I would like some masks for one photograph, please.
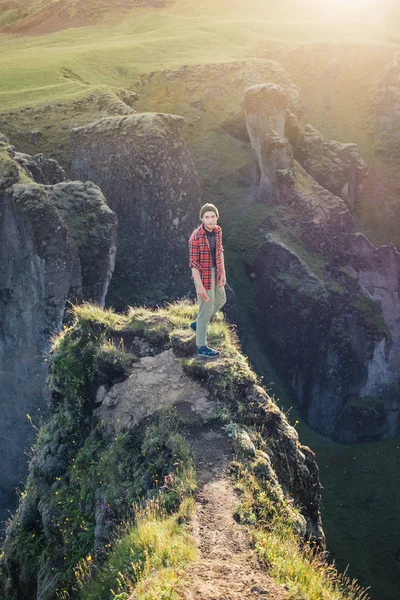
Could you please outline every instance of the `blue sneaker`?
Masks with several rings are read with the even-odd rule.
[[[197,348],[197,357],[203,359],[215,359],[219,357],[220,353],[217,351],[207,346],[202,346]]]
[[[192,331],[196,333],[197,326],[197,322],[195,321],[191,323],[190,323],[189,327]]]

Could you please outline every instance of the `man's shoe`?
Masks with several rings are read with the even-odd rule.
[[[219,357],[220,353],[217,351],[207,346],[202,346],[197,348],[197,357],[203,359],[215,359]]]
[[[197,322],[195,321],[191,323],[190,323],[189,327],[192,331],[196,333],[197,326]]]

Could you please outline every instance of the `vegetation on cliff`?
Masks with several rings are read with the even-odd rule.
[[[349,585],[325,564],[316,547],[322,543],[318,512],[320,496],[316,465],[310,450],[299,445],[296,432],[262,389],[237,346],[234,336],[220,316],[211,327],[211,341],[222,349],[223,358],[215,363],[199,363],[191,357],[194,337],[186,329],[197,308],[189,303],[179,303],[155,311],[139,308],[122,315],[87,304],[73,309],[72,322],[53,341],[50,370],[50,385],[53,391],[53,414],[50,421],[39,428],[30,466],[30,475],[17,512],[10,522],[2,556],[1,594],[7,600],[31,598],[32,590],[39,590],[39,598],[115,598],[126,600],[134,590],[138,598],[179,598],[178,580],[183,567],[195,556],[188,523],[194,507],[193,495],[196,491],[195,463],[187,439],[202,424],[198,421],[185,421],[174,408],[157,411],[132,428],[110,438],[94,415],[96,404],[96,389],[101,385],[111,386],[129,376],[133,361],[140,361],[137,350],[150,357],[171,347],[180,359],[185,373],[201,382],[215,406],[212,422],[219,425],[234,442],[237,457],[232,466],[231,476],[239,492],[237,518],[252,529],[256,549],[268,568],[290,591],[310,600],[319,598],[359,600],[367,596],[354,584]]]

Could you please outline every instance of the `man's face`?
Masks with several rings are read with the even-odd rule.
[[[215,227],[217,223],[218,219],[214,211],[207,211],[203,214],[202,221],[205,227],[208,231],[212,231]]]

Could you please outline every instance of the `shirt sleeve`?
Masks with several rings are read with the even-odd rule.
[[[202,270],[199,263],[200,254],[199,243],[197,239],[196,240],[194,235],[191,235],[190,239],[189,240],[189,268],[195,268],[200,271]]]

